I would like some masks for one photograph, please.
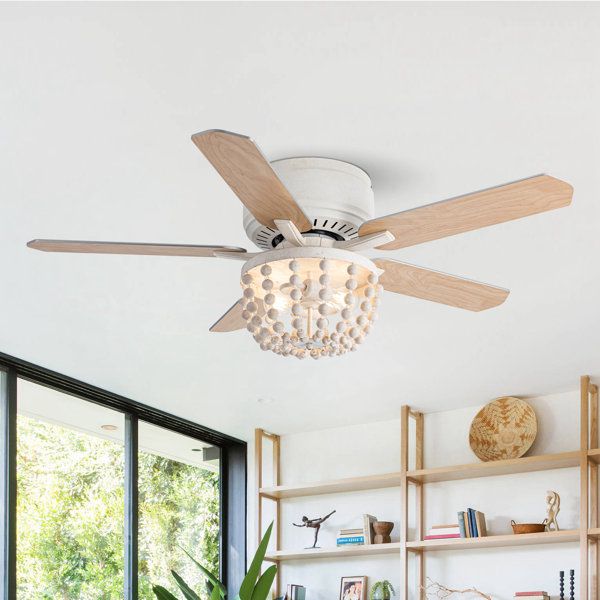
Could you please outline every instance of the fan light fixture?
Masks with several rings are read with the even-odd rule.
[[[286,356],[294,356],[302,360],[308,356],[317,359],[323,356],[333,356],[356,350],[370,330],[372,323],[376,318],[382,287],[378,282],[380,270],[369,259],[352,252],[331,248],[289,248],[263,253],[245,263],[242,272],[242,316],[248,330],[263,350]]]

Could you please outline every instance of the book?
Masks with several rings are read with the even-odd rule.
[[[442,527],[433,527],[429,530],[428,535],[441,535],[456,534],[460,534],[460,529],[458,525],[454,526]]]
[[[465,510],[463,513],[463,517],[465,522],[466,532],[467,533],[466,537],[469,538],[473,537],[472,532],[470,521],[468,517],[468,514]]]
[[[337,546],[343,545],[354,544],[356,545],[365,544],[365,537],[362,535],[358,536],[346,536],[337,538]]]
[[[372,544],[375,534],[374,530],[373,525],[377,520],[377,518],[371,515],[367,514],[363,514],[363,528],[365,540],[365,544],[368,545]]]
[[[459,525],[456,523],[450,523],[452,524],[434,525],[430,528],[433,529],[439,529],[456,527]]]
[[[349,535],[362,535],[365,529],[361,528],[351,528],[349,529],[340,529],[338,533],[339,533],[340,536]]]
[[[483,537],[487,536],[487,531],[485,517],[484,513],[479,511],[475,511],[475,520],[479,536],[479,537]]]
[[[545,591],[523,591],[521,592],[517,592],[515,593],[515,597],[523,597],[542,596],[548,596],[548,593]]]
[[[469,518],[472,537],[479,537],[479,533],[477,527],[475,519],[475,510],[471,508],[469,508],[468,510],[467,508]]]
[[[461,537],[463,538],[467,538],[468,537],[467,532],[465,521],[464,514],[461,510],[457,513],[458,517],[458,523]]]
[[[453,534],[441,534],[443,535],[431,534],[428,535],[423,539],[427,540],[438,539],[444,539],[461,538],[461,537],[460,533],[457,533]]]

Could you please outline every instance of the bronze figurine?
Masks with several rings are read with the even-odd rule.
[[[330,513],[324,517],[320,518],[310,519],[306,516],[302,516],[302,524],[300,525],[293,523],[292,524],[297,527],[315,528],[314,542],[313,546],[305,549],[313,549],[318,548],[317,544],[319,531],[322,523],[328,519],[332,515],[336,512],[335,510]]]

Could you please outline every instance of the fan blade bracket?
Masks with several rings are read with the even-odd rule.
[[[277,175],[259,148],[250,137],[220,129],[213,129],[194,134],[190,138],[241,201],[260,223],[267,227],[276,228],[275,219],[283,219],[292,221],[300,231],[311,230],[311,223]]]
[[[307,246],[306,242],[302,234],[292,221],[289,220],[275,219],[274,222],[278,231],[281,233],[287,242],[296,247]]]
[[[333,245],[337,248],[355,251],[363,251],[372,249],[393,241],[396,237],[390,232],[386,230],[384,231],[376,232],[348,240],[342,241],[336,241]]]

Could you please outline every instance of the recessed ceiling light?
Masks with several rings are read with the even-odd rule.
[[[202,452],[203,449],[201,448],[192,448],[191,451],[194,452]]]
[[[110,424],[103,424],[105,425],[101,425],[101,429],[108,431],[114,431],[118,429],[118,427],[114,425]]]
[[[272,404],[274,401],[274,399],[270,397],[259,397],[257,400],[258,403],[263,404]]]

